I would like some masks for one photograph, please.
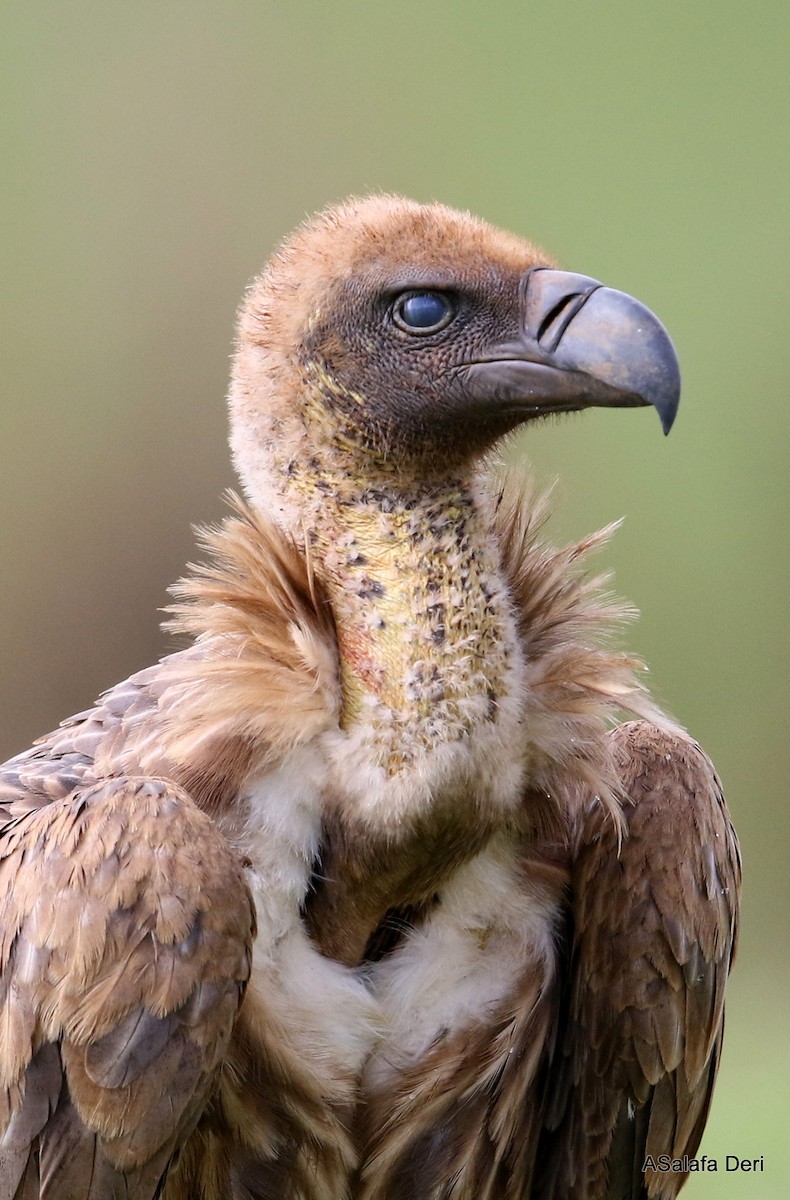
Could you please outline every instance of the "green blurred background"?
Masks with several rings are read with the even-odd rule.
[[[684,401],[669,441],[650,412],[601,412],[528,431],[517,448],[543,482],[560,476],[554,531],[567,538],[626,513],[626,524],[605,557],[620,590],[643,610],[629,644],[650,661],[655,694],[705,744],[720,768],[744,846],[746,877],[741,953],[729,996],[729,1036],[704,1151],[720,1159],[720,1174],[693,1178],[686,1195],[731,1200],[785,1198],[790,1168],[787,1007],[788,970],[787,635],[788,450],[787,333],[790,285],[789,8],[786,1],[741,3],[425,3],[47,2],[3,4],[0,13],[2,177],[2,446],[0,755],[15,752],[110,684],[164,652],[157,611],[192,550],[191,524],[221,515],[220,491],[231,482],[223,401],[235,309],[245,285],[277,241],[307,213],[349,193],[381,188],[463,207],[542,243],[566,266],[632,292],[657,310],[674,335],[684,369]],[[766,1160],[762,1175],[724,1174],[727,1153]]]

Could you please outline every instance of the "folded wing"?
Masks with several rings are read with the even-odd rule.
[[[255,917],[240,864],[220,834],[180,788],[161,779],[126,778],[103,781],[6,823],[0,838],[0,1200],[115,1200],[150,1200],[158,1194],[171,1156],[197,1122],[228,1044],[249,971]]]
[[[544,1200],[625,1200],[675,1197],[686,1175],[642,1169],[650,1155],[693,1156],[702,1135],[716,1073],[723,1030],[725,984],[736,942],[740,865],[738,847],[715,771],[698,745],[683,736],[640,722],[620,726],[611,736],[625,797],[625,833],[619,846],[617,829],[593,797],[583,810],[573,835],[572,928],[569,933],[566,993],[538,1163],[537,1196]]]

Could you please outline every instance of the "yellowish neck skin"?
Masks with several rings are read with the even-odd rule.
[[[376,760],[390,775],[438,743],[462,739],[477,722],[495,720],[497,701],[504,693],[513,639],[508,601],[486,516],[470,482],[458,478],[408,479],[388,465],[355,467],[358,456],[337,440],[315,439],[322,448],[304,471],[293,461],[285,472],[285,494],[298,502],[335,618],[340,655],[343,702],[341,725],[347,730],[364,727],[373,743]]]
[[[456,719],[464,725],[459,704],[469,696],[483,666],[489,675],[497,655],[497,612],[487,594],[492,584],[493,564],[487,561],[483,524],[468,492],[460,483],[448,486],[444,495],[413,498],[413,508],[397,502],[389,512],[369,504],[324,510],[316,530],[318,555],[322,560],[336,619],[343,674],[346,725],[358,716],[366,693],[395,716],[429,719],[439,703],[455,711]]]

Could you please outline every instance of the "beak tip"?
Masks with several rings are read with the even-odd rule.
[[[660,373],[660,381],[645,390],[645,396],[653,405],[658,413],[664,435],[668,435],[674,424],[678,410],[681,392],[680,368],[672,342],[662,329],[664,344],[660,348],[663,352],[657,361],[662,362],[663,369]]]
[[[673,397],[669,403],[657,408],[664,436],[668,436],[672,428],[676,418],[679,404],[679,394]]]

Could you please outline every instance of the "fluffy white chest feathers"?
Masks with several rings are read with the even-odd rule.
[[[325,954],[311,936],[303,915],[316,881],[316,858],[324,835],[325,761],[318,745],[297,751],[289,764],[260,778],[247,797],[249,816],[242,847],[252,864],[248,875],[257,908],[259,929],[253,960],[250,1001],[278,1018],[296,1057],[321,1075],[323,1092],[340,1102],[358,1086],[375,1091],[442,1040],[479,1019],[487,1019],[507,997],[517,978],[534,963],[536,987],[551,963],[558,897],[545,890],[540,880],[525,890],[517,837],[504,832],[492,836],[478,852],[450,867],[441,879],[427,914],[413,929],[403,926],[397,946],[381,960],[349,965]],[[359,918],[353,891],[340,888],[340,898]],[[383,875],[390,871],[390,858],[383,857]],[[445,761],[442,768],[445,780],[450,777]]]

